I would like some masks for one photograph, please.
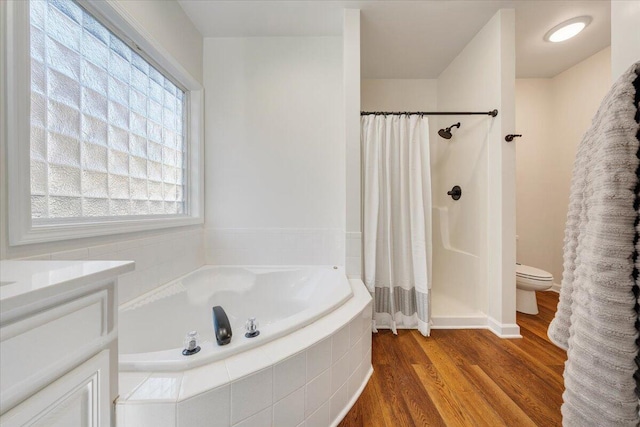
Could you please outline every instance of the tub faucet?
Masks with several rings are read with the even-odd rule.
[[[219,346],[230,344],[232,336],[232,331],[230,323],[228,318],[224,310],[221,306],[215,306],[212,308],[213,314],[213,318],[214,330],[217,342]]]

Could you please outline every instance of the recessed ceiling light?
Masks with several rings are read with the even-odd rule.
[[[581,16],[566,21],[554,27],[545,34],[544,39],[551,42],[561,42],[569,39],[575,36],[583,30],[593,19],[589,16]]]

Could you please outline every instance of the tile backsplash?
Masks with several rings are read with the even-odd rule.
[[[27,257],[19,256],[14,258],[33,260],[131,260],[136,262],[135,271],[119,277],[118,304],[124,303],[206,264],[217,265],[338,265],[345,266],[348,277],[357,278],[361,277],[361,233],[347,232],[337,229],[190,229],[185,231],[177,231],[146,237],[141,237],[84,247],[49,252]]]
[[[143,294],[163,284],[198,268],[205,264],[203,233],[202,229],[192,229],[187,231],[176,231],[148,237],[131,239],[110,243],[62,251],[39,254],[35,256],[17,258],[28,260],[131,260],[136,262],[134,271],[119,277],[118,286],[118,304],[123,303]]]

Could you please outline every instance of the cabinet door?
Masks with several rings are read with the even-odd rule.
[[[67,427],[109,427],[111,414],[109,392],[109,350],[104,350],[24,401],[0,417],[0,423],[1,427],[28,426]]]

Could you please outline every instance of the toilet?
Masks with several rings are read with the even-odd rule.
[[[538,309],[536,296],[535,292],[548,290],[552,287],[553,281],[553,276],[549,273],[540,269],[525,265],[517,264],[516,267],[516,310],[526,314],[538,314]]]

